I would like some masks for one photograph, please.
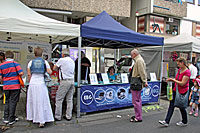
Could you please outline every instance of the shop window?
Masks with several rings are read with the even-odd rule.
[[[146,17],[144,16],[140,16],[142,17],[138,17],[138,32],[142,33],[146,32]]]
[[[199,38],[200,38],[200,24],[196,24],[196,37]]]
[[[179,33],[178,34],[179,28],[180,21],[176,19],[171,18],[167,18],[165,32],[167,34],[178,35]]]
[[[164,17],[160,17],[151,15],[150,18],[150,32],[156,33],[160,33],[163,34],[164,32]]]
[[[194,0],[185,0],[185,2],[194,4]]]

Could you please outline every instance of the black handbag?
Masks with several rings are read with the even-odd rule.
[[[133,90],[137,90],[138,91],[142,90],[142,81],[140,77],[131,77],[130,85],[130,89]]]

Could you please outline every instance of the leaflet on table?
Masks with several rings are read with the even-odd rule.
[[[122,83],[129,83],[127,73],[121,73],[121,79]]]
[[[103,81],[104,84],[109,84],[110,83],[107,73],[101,73],[101,74]]]
[[[90,83],[93,85],[94,85],[98,84],[97,75],[95,74],[89,74],[90,79]]]
[[[152,81],[157,81],[156,74],[157,73],[150,73],[151,82]]]

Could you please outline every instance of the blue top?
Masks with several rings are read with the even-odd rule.
[[[158,37],[141,34],[129,29],[121,24],[115,20],[109,15],[104,11],[103,12],[95,17],[89,21],[81,25],[81,35],[82,37],[91,38],[102,39],[119,41],[133,43],[128,45],[127,44],[125,45],[117,43],[116,44],[110,43],[106,45],[107,47],[120,48],[126,48],[131,47],[136,45],[139,46],[153,46],[164,45],[164,38],[162,37]],[[95,43],[90,46],[98,46],[99,48],[99,44],[95,44]]]
[[[108,77],[109,79],[116,80],[116,78],[117,74],[115,72],[114,75],[110,75],[108,72]]]
[[[32,64],[30,68],[31,69],[31,73],[33,73],[44,74],[46,70],[45,69],[45,62],[41,57],[37,57],[39,58],[36,58],[32,60]]]

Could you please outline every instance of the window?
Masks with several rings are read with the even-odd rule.
[[[140,16],[142,17],[138,17],[138,30],[137,28],[138,32],[142,33],[146,32],[146,17],[144,16]]]
[[[198,0],[198,4],[200,7],[200,0]]]
[[[196,25],[196,37],[199,38],[200,38],[200,24],[198,22]]]
[[[151,15],[150,18],[150,32],[162,34],[164,33],[164,17],[160,17]]]
[[[194,4],[194,0],[186,0],[184,1],[190,3]]]
[[[179,29],[179,27],[180,21],[176,19],[171,18],[167,18],[165,31],[167,35],[168,34],[176,35],[180,34],[178,33]]]

